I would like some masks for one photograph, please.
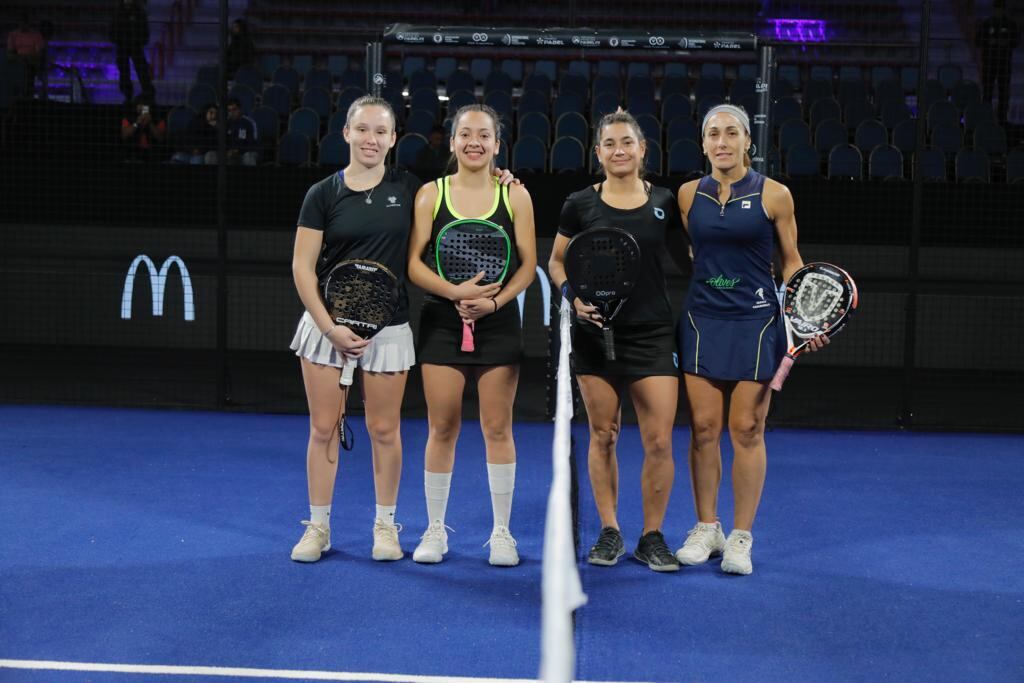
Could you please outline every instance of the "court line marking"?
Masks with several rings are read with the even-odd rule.
[[[536,683],[537,679],[467,677],[321,671],[208,666],[155,665],[29,660],[0,659],[0,668],[40,670],[73,671],[178,675],[294,679],[381,683]],[[590,681],[579,681],[575,683],[644,683],[638,682]]]

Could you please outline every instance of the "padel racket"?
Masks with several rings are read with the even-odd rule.
[[[483,285],[503,282],[508,270],[511,257],[511,241],[505,229],[490,221],[482,219],[458,219],[444,226],[437,235],[434,246],[437,272],[444,280],[457,284],[470,280],[481,272],[486,273],[478,284]],[[475,351],[474,334],[474,323],[463,321],[463,333],[460,349],[464,352]]]
[[[399,305],[400,296],[398,279],[392,271],[382,264],[369,260],[345,260],[333,267],[326,277],[323,289],[325,306],[333,322],[347,327],[364,339],[371,338],[385,328],[393,317]],[[338,427],[341,447],[350,451],[354,442],[346,432],[345,413],[349,387],[352,383],[357,360],[347,356],[339,379],[344,391]]]
[[[832,264],[821,262],[806,264],[794,274],[787,283],[783,303],[783,309],[789,349],[779,366],[770,384],[773,390],[780,391],[797,357],[806,351],[811,339],[819,335],[831,338],[845,327],[858,304],[858,290],[854,281],[846,271]],[[794,340],[803,340],[798,345]]]
[[[605,356],[606,360],[615,360],[614,337],[611,323],[633,291],[641,270],[641,255],[639,245],[631,234],[622,229],[609,227],[598,227],[589,229],[573,237],[566,248],[564,263],[566,275],[571,289],[582,301],[597,308],[602,318],[602,330]]]

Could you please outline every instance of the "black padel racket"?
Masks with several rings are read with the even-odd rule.
[[[573,237],[566,249],[564,263],[566,275],[571,289],[582,301],[597,308],[601,316],[605,358],[609,360],[615,360],[614,338],[611,323],[631,294],[641,271],[641,255],[639,245],[631,234],[619,228],[601,227],[589,229]]]
[[[773,390],[780,392],[796,358],[806,350],[810,340],[819,335],[831,338],[844,328],[858,304],[858,290],[854,281],[846,271],[832,264],[821,262],[806,264],[795,273],[786,284],[783,307],[789,349],[779,366],[770,384]]]
[[[389,324],[399,305],[399,283],[394,273],[384,265],[370,260],[347,260],[337,264],[327,275],[323,290],[325,304],[333,322],[350,328],[352,332],[364,339],[370,339]],[[341,385],[350,386],[357,360],[346,358],[341,377]]]
[[[508,270],[511,257],[511,241],[505,229],[493,222],[482,219],[459,219],[447,224],[439,232],[434,243],[434,250],[438,274],[445,280],[457,284],[470,280],[481,272],[485,273],[479,284],[483,285],[503,282]],[[460,349],[465,352],[475,351],[473,323],[464,322]]]

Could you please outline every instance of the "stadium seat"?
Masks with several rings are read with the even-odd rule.
[[[243,65],[238,68],[234,77],[234,83],[248,86],[255,93],[260,93],[263,89],[264,80],[262,75],[256,67],[249,65]]]
[[[892,135],[892,144],[896,147],[906,156],[914,152],[917,148],[917,119],[908,119],[898,124],[893,128]]]
[[[795,97],[783,97],[776,101],[772,106],[772,123],[774,128],[778,128],[787,121],[794,120],[802,120],[802,111],[800,103]]]
[[[675,143],[684,140],[688,140],[700,146],[700,139],[699,124],[691,118],[677,118],[670,121],[665,129],[665,135],[666,145],[670,150]]]
[[[868,156],[878,145],[888,145],[888,133],[885,127],[877,120],[868,120],[863,122],[856,128],[854,139],[855,144],[861,151],[862,155]]]
[[[785,158],[786,174],[792,177],[821,177],[821,172],[820,156],[814,148],[805,142],[800,142],[789,148]]]
[[[488,93],[484,98],[484,103],[494,109],[499,115],[504,123],[507,125],[514,119],[514,110],[511,93],[499,90]]]
[[[291,110],[292,97],[285,86],[278,84],[272,84],[265,87],[262,96],[262,102],[264,106],[268,106],[277,111],[279,116],[284,117],[288,115]]]
[[[263,147],[269,151],[276,147],[280,132],[280,123],[281,119],[279,113],[273,108],[266,106],[261,106],[254,109],[251,116],[256,125],[258,135],[258,139]]]
[[[661,118],[662,122],[670,122],[678,118],[682,118],[691,119],[693,115],[692,105],[688,96],[678,93],[675,93],[663,98],[661,114]]]
[[[585,100],[589,95],[589,82],[578,74],[566,73],[561,76],[558,82],[558,91],[560,94],[565,93],[575,93]]]
[[[779,134],[779,148],[784,156],[788,154],[790,149],[799,144],[810,146],[811,135],[809,126],[801,120],[789,120],[780,127]]]
[[[545,114],[538,112],[532,112],[519,116],[517,131],[517,137],[531,135],[540,139],[546,143],[551,139],[551,125],[550,121]]]
[[[963,76],[961,65],[948,63],[939,66],[937,75],[937,79],[947,91],[951,91],[957,83],[961,81]]]
[[[938,149],[949,155],[956,154],[963,146],[963,137],[960,127],[956,125],[941,124],[936,126],[931,132],[930,139],[931,147]]]
[[[274,83],[279,84],[285,87],[293,99],[297,98],[300,87],[300,76],[298,71],[290,65],[282,65],[276,69],[271,80]]]
[[[167,125],[167,131],[172,143],[182,138],[187,132],[199,114],[194,110],[186,106],[178,106],[173,108],[169,111],[166,119]]]
[[[880,110],[882,124],[888,129],[891,130],[901,123],[910,119],[911,115],[909,110],[905,103],[901,101],[891,101],[883,104]]]
[[[306,136],[307,141],[320,139],[320,117],[314,110],[307,108],[299,108],[289,116],[288,131],[301,133]]]
[[[328,120],[327,133],[334,133],[332,132],[342,133],[346,122],[347,114],[347,109],[344,111],[335,111]]]
[[[995,123],[984,123],[978,125],[973,132],[973,149],[982,151],[986,153],[990,156],[1001,156],[1006,154],[1008,149],[1006,132],[1002,127]]]
[[[412,170],[416,164],[416,158],[420,150],[429,144],[426,137],[415,133],[407,133],[399,139],[395,149],[395,162],[398,167]]]
[[[954,164],[956,182],[990,182],[990,162],[989,155],[983,151],[975,149],[962,149],[957,152]]]
[[[1006,165],[1006,179],[1008,183],[1019,183],[1024,182],[1024,147],[1017,147],[1011,151],[1007,156]]]
[[[187,106],[197,112],[203,112],[211,105],[217,103],[217,96],[213,87],[208,84],[202,83],[196,83],[189,89],[187,97]]]
[[[695,141],[685,139],[676,141],[669,146],[667,168],[669,175],[683,175],[696,172],[701,172],[704,168],[704,159],[701,149]]]
[[[521,59],[503,59],[500,64],[500,70],[510,78],[513,84],[518,84],[522,82],[524,76],[523,63]]]
[[[816,128],[822,121],[829,119],[842,120],[842,110],[837,100],[830,98],[823,98],[814,102],[809,113],[809,124],[812,129]]]
[[[645,165],[647,173],[657,176],[662,175],[663,165],[663,158],[662,149],[659,143],[651,139],[648,139],[645,159],[647,160]]]
[[[329,91],[323,88],[316,87],[306,89],[303,94],[301,103],[301,107],[312,109],[322,120],[326,120],[330,115],[332,109],[331,96]]]
[[[215,91],[219,89],[220,67],[215,64],[206,64],[198,67],[196,74],[195,83],[200,83],[208,85],[214,89]]]
[[[461,107],[478,103],[477,99],[473,93],[467,90],[459,90],[449,95],[449,99],[447,105],[447,111],[449,116],[453,116]]]
[[[563,137],[555,140],[550,152],[550,169],[552,173],[580,171],[586,167],[585,152],[583,145],[575,138]]]
[[[974,103],[982,101],[982,92],[980,87],[976,82],[968,80],[962,80],[955,84],[951,92],[951,100],[956,107],[960,112],[964,112],[968,106]]]
[[[831,152],[836,147],[847,143],[848,139],[848,133],[846,127],[836,119],[827,119],[819,123],[814,130],[814,148],[821,154],[823,158]]]
[[[411,93],[423,89],[428,89],[436,92],[437,86],[437,80],[434,72],[424,69],[412,73],[408,75],[407,82],[408,91]]]
[[[281,137],[278,146],[278,163],[284,165],[308,165],[310,161],[310,154],[311,154],[309,137],[302,133],[294,130],[290,130]]]
[[[450,77],[457,69],[457,61],[454,57],[446,56],[436,57],[434,64],[434,73],[438,82],[445,83],[449,90],[451,89],[447,82]]]
[[[367,79],[365,71],[361,69],[357,69],[349,68],[340,75],[339,82],[340,89],[344,89],[350,87],[357,87],[365,90],[367,86]]]
[[[405,121],[403,130],[405,134],[418,134],[426,138],[437,122],[436,116],[430,112],[425,110],[413,109],[409,114]]]
[[[587,146],[590,136],[590,127],[583,115],[577,112],[568,112],[556,119],[554,136],[556,139],[564,137],[571,137],[579,140],[584,147]]]
[[[660,145],[662,136],[661,126],[657,118],[648,114],[635,116],[636,121],[648,142],[654,141]]]
[[[985,124],[997,125],[997,121],[993,110],[989,103],[979,102],[970,103],[964,110],[963,119],[965,131],[972,132],[980,125]]]
[[[903,155],[896,147],[883,144],[873,148],[868,159],[868,178],[885,180],[896,179],[904,179],[903,168]]]
[[[960,121],[960,113],[951,102],[943,100],[933,103],[927,110],[927,115],[926,119],[928,130],[933,131],[938,125],[955,126],[959,127]]]
[[[832,179],[839,178],[849,178],[857,180],[862,180],[863,160],[859,150],[853,146],[845,143],[835,146],[828,154],[828,178]]]
[[[915,161],[920,167],[916,170],[925,182],[946,182],[948,178],[946,167],[946,159],[945,155],[941,150],[931,149],[926,149],[922,151],[915,153],[914,157]]]
[[[595,96],[591,106],[591,121],[595,125],[604,115],[615,112],[619,107],[621,103],[619,99],[613,95],[609,94]]]
[[[439,102],[436,90],[432,88],[423,88],[411,93],[409,100],[409,107],[410,111],[417,110],[429,112],[436,118],[439,112]]]
[[[342,90],[339,94],[337,100],[337,111],[345,113],[347,115],[348,110],[353,102],[364,95],[365,93],[361,88],[349,87]]]
[[[513,147],[511,159],[511,167],[517,174],[525,171],[542,172],[546,171],[547,151],[544,142],[536,138],[528,137],[521,137]]]
[[[876,119],[874,107],[865,99],[850,101],[845,105],[843,115],[843,121],[850,131],[854,131],[863,122]]]
[[[584,101],[578,94],[570,93],[564,93],[558,95],[554,100],[552,104],[552,117],[557,121],[560,116],[569,112],[573,112],[583,114],[584,110]]]
[[[497,91],[505,92],[511,96],[514,86],[513,80],[506,72],[499,70],[492,70],[488,75],[484,83],[484,90],[485,94]]]
[[[550,99],[545,93],[538,91],[526,91],[521,96],[517,104],[517,113],[520,118],[530,113],[540,113],[546,116],[550,110]]]
[[[342,134],[337,132],[331,132],[324,136],[320,141],[318,148],[318,164],[322,166],[338,167],[339,168],[346,166],[349,162],[350,149]]]
[[[544,73],[535,71],[524,79],[523,84],[523,91],[536,91],[541,92],[550,98],[552,89],[553,78]]]
[[[472,58],[470,62],[470,67],[469,71],[476,83],[483,84],[488,75],[490,74],[493,68],[492,60],[488,58]]]
[[[446,83],[446,92],[453,92],[459,90],[466,90],[470,92],[475,92],[475,82],[473,76],[467,71],[461,69],[457,69],[448,76]]]
[[[306,72],[303,82],[303,89],[307,91],[314,88],[322,88],[328,92],[331,92],[333,85],[333,77],[328,69],[315,67]]]

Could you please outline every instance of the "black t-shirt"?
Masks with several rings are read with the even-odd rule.
[[[406,288],[406,271],[407,249],[415,196],[421,184],[419,179],[402,169],[387,169],[380,184],[368,191],[354,191],[346,186],[340,171],[314,184],[308,191],[300,211],[298,226],[324,231],[323,247],[316,268],[317,280],[322,283],[332,267],[342,260],[365,259],[382,263],[394,272],[400,282],[400,304],[391,324],[408,322],[408,296]],[[372,203],[367,203],[368,195]]]
[[[625,210],[609,206],[591,185],[568,196],[562,208],[558,233],[570,238],[587,229],[597,227],[615,227],[627,231],[637,240],[641,253],[641,275],[630,297],[614,320],[620,323],[671,323],[673,319],[661,258],[666,249],[666,235],[669,230],[681,230],[682,226],[675,197],[669,189],[658,187],[651,187],[647,203],[637,208]]]

